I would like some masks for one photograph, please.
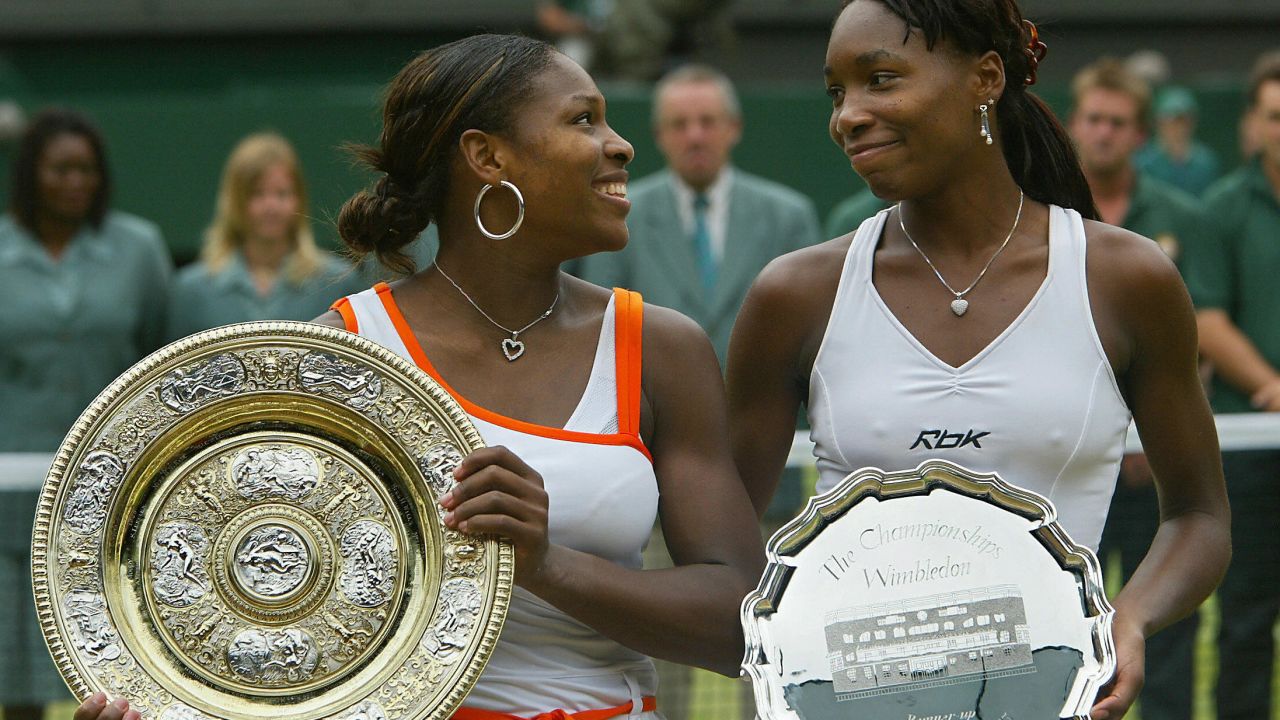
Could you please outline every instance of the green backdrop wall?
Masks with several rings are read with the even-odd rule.
[[[76,42],[28,41],[7,44],[0,52],[0,98],[13,97],[28,112],[52,103],[78,107],[93,116],[107,134],[109,157],[117,188],[115,206],[158,222],[180,263],[196,253],[202,231],[210,219],[221,166],[234,143],[249,132],[270,128],[286,135],[297,145],[311,188],[318,237],[329,246],[337,244],[331,221],[343,201],[367,180],[339,148],[344,142],[372,142],[379,128],[379,98],[383,85],[414,52],[451,38],[425,35],[99,40]],[[819,78],[800,77],[787,87],[741,85],[746,131],[735,161],[746,170],[781,181],[809,195],[822,213],[863,186],[825,132],[829,106]],[[633,178],[661,167],[649,128],[649,100],[646,88],[606,87],[610,122],[637,147]],[[1236,154],[1236,123],[1243,104],[1238,86],[1198,86],[1202,106],[1202,136],[1230,165]],[[1060,113],[1068,108],[1065,87],[1045,87],[1042,94]],[[5,191],[9,150],[0,149]]]

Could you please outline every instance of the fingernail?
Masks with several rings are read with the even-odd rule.
[[[450,511],[445,513],[442,519],[443,523],[447,526],[452,527],[454,520],[454,513]]]
[[[94,705],[105,705],[107,698],[105,692],[101,691],[97,691],[90,697],[90,703]]]
[[[128,706],[128,703],[124,698],[120,698],[113,702],[113,706],[122,711],[127,710]]]
[[[438,502],[442,507],[449,508],[453,505],[453,495],[452,491],[448,491],[440,496]]]

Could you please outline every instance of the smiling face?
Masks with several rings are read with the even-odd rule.
[[[549,67],[537,77],[524,104],[516,112],[509,141],[503,143],[510,170],[506,177],[519,187],[526,201],[527,213],[524,227],[553,242],[565,241],[564,254],[570,257],[623,248],[629,235],[624,221],[631,204],[626,198],[627,173],[624,168],[635,157],[633,147],[606,123],[605,100],[588,74],[570,59],[557,53]],[[504,196],[514,219],[514,205],[509,193],[496,191],[485,197],[486,206],[490,196]],[[491,227],[499,232],[509,226],[497,223]]]
[[[687,184],[698,190],[704,190],[712,184],[729,161],[731,152],[741,138],[741,121],[729,110],[729,102],[720,86],[711,81],[691,81],[668,84],[656,99],[655,134],[657,145],[672,170]]]
[[[905,22],[875,0],[857,0],[843,10],[833,28],[826,56],[825,80],[833,105],[829,126],[831,138],[849,157],[852,166],[880,199],[898,200],[923,194],[936,184],[973,165],[976,154],[998,152],[998,147],[980,143],[977,106],[985,100],[977,71],[980,59],[965,57],[952,50],[944,39],[930,51],[920,33],[912,29],[908,36]]]
[[[293,234],[297,225],[300,202],[294,175],[290,167],[282,162],[266,167],[255,182],[246,203],[245,210],[246,231],[250,236],[263,240],[276,242],[288,240]]]
[[[41,152],[36,168],[39,211],[61,222],[76,224],[86,221],[102,184],[100,161],[89,139],[82,135],[73,133],[62,133],[52,137]]]

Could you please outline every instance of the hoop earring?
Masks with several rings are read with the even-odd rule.
[[[982,104],[979,106],[980,114],[980,137],[984,138],[986,144],[989,146],[993,144],[993,139],[989,123],[988,104]],[[988,101],[994,103],[993,99]]]
[[[481,203],[487,192],[496,186],[485,184],[478,193],[474,205],[473,214],[476,225],[482,234],[493,240],[505,240],[514,235],[522,225],[525,215],[525,205],[523,195],[514,184],[505,180],[501,180],[500,185],[510,190],[514,195],[518,204],[518,215],[512,227],[504,233],[500,234],[491,233],[484,225],[480,216]]]

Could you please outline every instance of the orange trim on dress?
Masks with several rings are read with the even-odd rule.
[[[640,429],[641,377],[643,302],[639,293],[615,287],[616,327],[616,378],[619,433],[639,437]]]
[[[629,702],[615,707],[580,711],[571,713],[561,709],[552,710],[526,719],[520,716],[494,711],[462,707],[451,716],[451,720],[607,720],[632,713],[633,704]],[[642,701],[641,712],[654,712],[656,708],[656,698],[647,695]]]
[[[341,316],[344,322],[345,328],[348,332],[358,334],[358,323],[354,311],[348,298],[343,297],[333,303],[330,309],[338,312]]]
[[[417,365],[434,379],[471,415],[496,425],[527,434],[573,442],[596,444],[629,446],[639,451],[652,463],[653,459],[638,434],[600,434],[566,430],[527,422],[493,412],[472,403],[455,391],[441,376],[429,360],[396,303],[390,286],[381,281],[374,287],[401,340]],[[623,410],[620,406],[618,410],[620,430],[622,424]]]

